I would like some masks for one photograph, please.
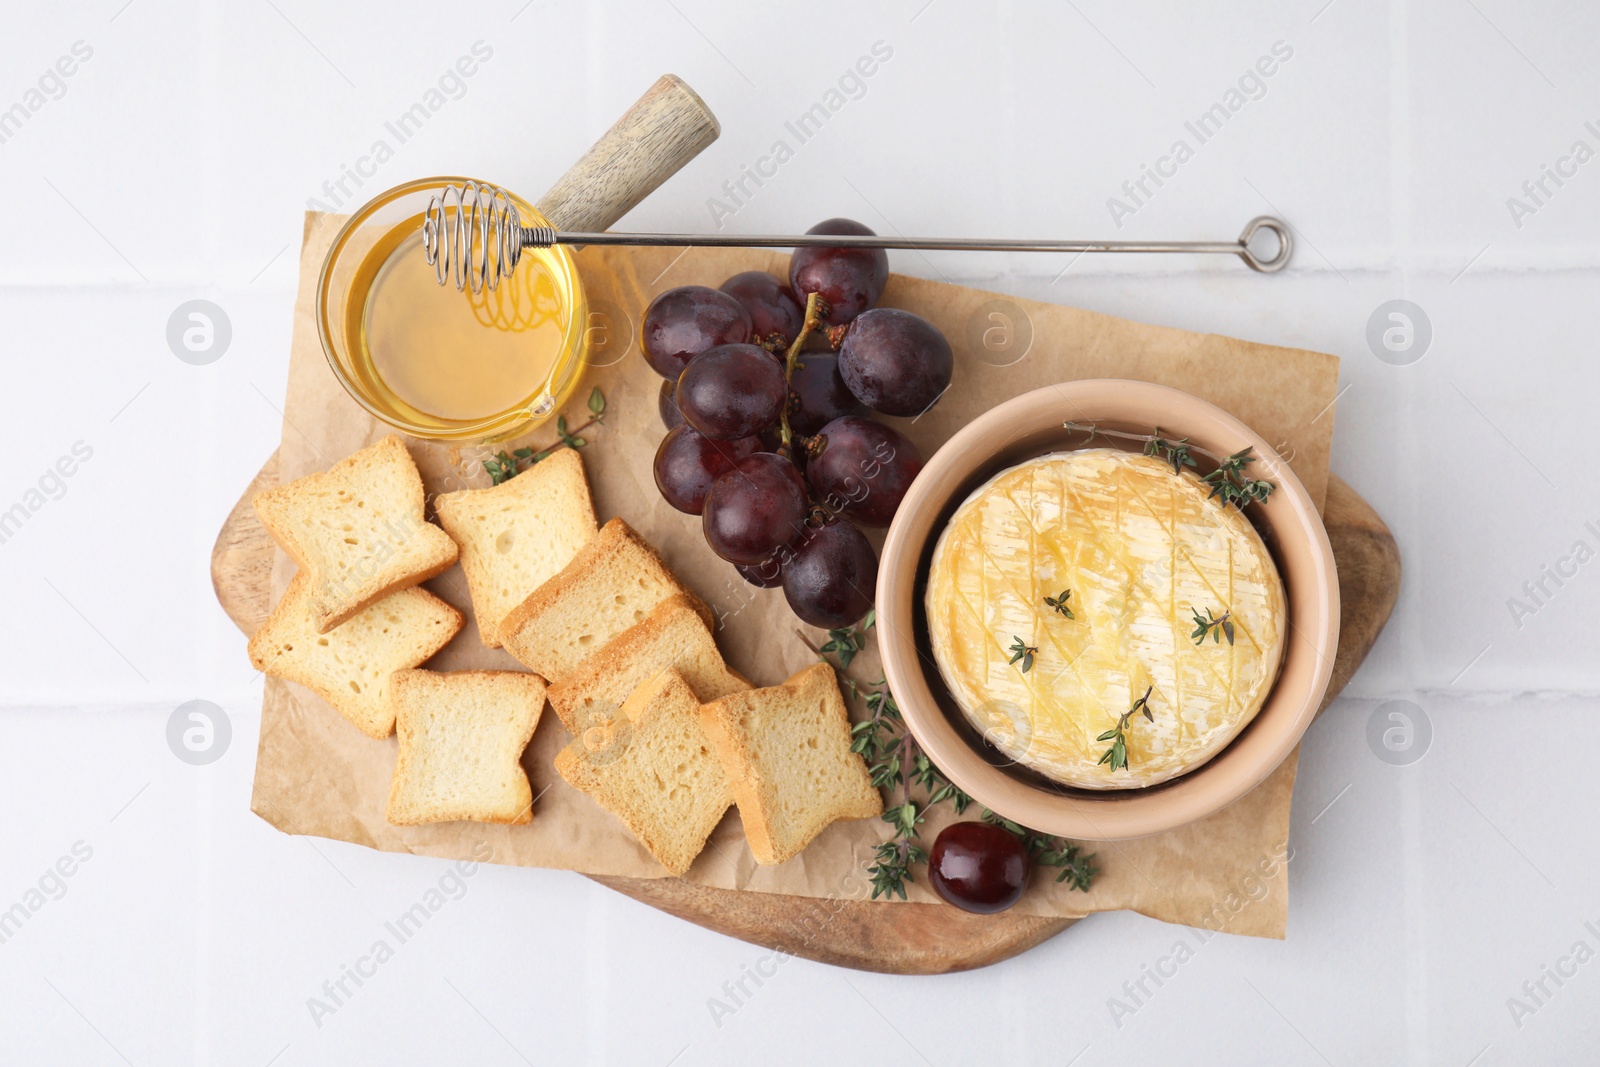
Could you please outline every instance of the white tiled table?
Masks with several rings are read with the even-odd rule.
[[[20,102],[0,146],[0,322],[4,322],[0,512],[23,503],[27,519],[0,543],[0,910],[44,884],[47,898],[0,947],[0,1059],[8,1063],[810,1062],[830,1050],[873,1062],[1586,1063],[1600,1037],[1600,962],[1562,963],[1578,941],[1600,951],[1595,609],[1600,602],[1600,477],[1595,460],[1595,309],[1600,292],[1600,160],[1567,161],[1577,140],[1600,152],[1600,11],[1497,0],[1310,0],[1292,5],[1118,5],[809,4],[804,16],[709,0],[354,4],[101,0],[13,11],[0,38],[0,109]],[[220,520],[278,439],[301,211],[362,158],[477,40],[493,55],[344,202],[429,172],[479,173],[536,196],[661,71],[684,75],[722,118],[724,137],[626,221],[634,229],[705,229],[723,197],[726,228],[777,232],[840,213],[904,233],[1226,238],[1258,212],[1281,212],[1302,237],[1291,273],[1262,279],[1233,264],[1112,260],[897,254],[897,269],[1184,327],[1324,350],[1344,357],[1334,467],[1379,509],[1399,537],[1407,568],[1398,611],[1363,672],[1309,735],[1298,781],[1288,941],[1214,937],[1120,1021],[1108,1003],[1191,934],[1129,914],[1099,916],[1014,961],[970,975],[903,980],[792,961],[720,1026],[706,1003],[765,953],[677,921],[569,874],[488,868],[320,1026],[306,1006],[445,872],[445,864],[278,834],[247,810],[260,694],[237,633],[213,601],[205,561]],[[196,768],[173,758],[164,736],[173,707],[198,697],[226,708],[234,742],[219,762]],[[232,320],[232,347],[209,367],[180,363],[164,341],[168,315],[191,298],[215,300]],[[1368,349],[1368,317],[1397,297],[1423,307],[1434,337],[1421,361],[1391,366]],[[1393,767],[1368,747],[1368,719],[1384,699],[1412,700],[1433,726],[1425,758]],[[804,145],[786,130],[875,45],[892,53]],[[1186,129],[1278,45],[1281,61],[1204,144]],[[776,175],[735,205],[721,191],[783,139],[795,150]],[[1123,191],[1182,137],[1194,152],[1133,204]],[[1548,566],[1571,575],[1529,600]]]

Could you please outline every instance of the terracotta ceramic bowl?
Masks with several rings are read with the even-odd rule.
[[[1275,770],[1296,746],[1316,713],[1329,682],[1337,644],[1340,611],[1334,558],[1320,515],[1298,479],[1265,440],[1229,414],[1193,396],[1171,388],[1130,380],[1082,380],[1036,390],[1000,405],[963,428],[930,459],[902,502],[886,538],[877,589],[877,626],[887,682],[919,744],[954,783],[981,804],[1036,830],[1077,840],[1116,840],[1161,833],[1211,815],[1249,792]],[[1223,751],[1201,766],[1165,783],[1143,789],[1092,792],[1060,785],[1008,759],[978,734],[953,700],[932,657],[923,602],[931,555],[939,536],[955,509],[997,472],[1043,454],[1086,446],[1086,435],[1063,427],[1068,421],[1147,435],[1153,426],[1217,455],[1228,455],[1250,445],[1258,459],[1249,472],[1278,486],[1266,504],[1251,504],[1246,513],[1263,537],[1284,581],[1289,625],[1284,659],[1274,685],[1258,714]]]

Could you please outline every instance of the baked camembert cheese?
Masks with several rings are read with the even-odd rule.
[[[1238,508],[1209,498],[1209,485],[1159,458],[1109,448],[1050,454],[1010,468],[980,487],[956,511],[935,547],[925,596],[932,653],[949,690],[972,725],[1005,755],[1063,784],[1090,790],[1148,787],[1191,771],[1219,753],[1259,712],[1278,672],[1286,625],[1285,595],[1277,570],[1259,535]],[[1112,770],[1107,735],[1148,690],[1148,719],[1142,710],[1124,722],[1126,768]],[[1195,643],[1196,615],[1231,622],[1231,635],[1214,626]]]

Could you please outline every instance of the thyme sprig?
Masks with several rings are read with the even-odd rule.
[[[1044,596],[1044,605],[1068,619],[1075,619],[1075,615],[1067,603],[1071,595],[1071,589],[1065,589],[1057,597]]]
[[[885,809],[881,819],[893,828],[892,837],[875,848],[875,862],[867,871],[873,886],[872,899],[897,895],[906,900],[906,883],[914,881],[911,867],[926,862],[927,854],[920,842],[918,828],[925,819],[925,805],[920,805],[912,798],[911,783],[927,778],[924,766],[933,766],[920,752],[904,726],[898,706],[886,688],[878,688],[865,698],[869,719],[852,727],[852,748],[867,761],[869,776],[875,788],[896,790],[901,802]],[[906,773],[908,768],[916,768],[910,776]]]
[[[1234,643],[1234,625],[1231,619],[1231,611],[1225,611],[1221,617],[1213,616],[1212,609],[1207,608],[1204,617],[1200,614],[1199,610],[1191,607],[1195,629],[1190,635],[1196,646],[1203,645],[1207,636],[1213,637],[1215,643],[1220,644],[1224,635],[1231,647]]]
[[[927,861],[927,852],[922,846],[918,827],[925,821],[927,810],[949,799],[959,815],[971,804],[971,798],[947,779],[905,729],[900,710],[881,678],[864,699],[869,718],[852,726],[852,749],[867,762],[869,777],[876,788],[895,790],[901,803],[888,807],[881,818],[893,828],[892,837],[875,848],[875,862],[867,870],[873,886],[872,900],[882,896],[897,896],[906,900],[906,884],[915,880],[911,868]],[[921,789],[924,797],[919,803],[912,790]]]
[[[1228,456],[1221,456],[1189,442],[1189,438],[1171,439],[1162,437],[1159,427],[1154,427],[1154,434],[1142,434],[1104,428],[1092,422],[1068,421],[1062,424],[1068,430],[1086,435],[1086,445],[1101,436],[1142,443],[1144,455],[1162,457],[1172,464],[1175,475],[1185,466],[1196,466],[1193,456],[1197,453],[1217,464],[1217,469],[1201,477],[1201,481],[1211,486],[1210,499],[1220,499],[1224,505],[1232,504],[1243,510],[1249,503],[1266,501],[1276,486],[1269,481],[1245,477],[1245,466],[1255,460],[1252,445]]]
[[[1098,869],[1093,863],[1096,854],[1083,854],[1080,846],[1058,837],[1040,834],[985,808],[982,815],[984,821],[1000,826],[1017,836],[1037,865],[1060,868],[1056,878],[1057,883],[1070,882],[1069,890],[1088,892]]]
[[[1022,673],[1027,673],[1032,667],[1038,652],[1038,647],[1025,643],[1021,637],[1014,635],[1012,645],[1007,649],[1012,653],[1007,664],[1017,664],[1020,660]]]
[[[906,883],[914,881],[911,866],[927,862],[927,853],[918,842],[916,827],[926,819],[915,803],[908,801],[898,807],[887,809],[881,818],[896,828],[895,836],[875,847],[875,862],[868,870],[873,886],[872,899],[897,895],[903,900],[907,899]]]
[[[569,430],[565,414],[558,417],[556,425],[558,443],[537,451],[529,447],[518,448],[510,452],[502,450],[483,462],[484,470],[491,476],[492,484],[499,485],[563,448],[582,449],[589,443],[581,434],[592,427],[602,423],[606,412],[606,401],[598,385],[592,390],[587,402],[590,419],[574,430]]]
[[[867,694],[864,702],[868,713],[868,719],[852,726],[852,750],[863,758],[874,786],[878,788],[894,788],[902,784],[904,778],[901,755],[907,736],[904,732],[901,712],[887,688],[879,688]]]
[[[1129,720],[1141,711],[1149,722],[1153,722],[1153,715],[1149,706],[1149,699],[1154,685],[1148,687],[1144,695],[1134,702],[1131,708],[1119,717],[1115,726],[1099,735],[1096,741],[1112,741],[1111,747],[1101,755],[1098,764],[1104,765],[1109,764],[1110,771],[1115,772],[1128,767],[1126,730]]]

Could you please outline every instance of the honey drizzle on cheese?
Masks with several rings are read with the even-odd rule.
[[[935,549],[927,593],[930,639],[942,674],[968,719],[1006,754],[1062,782],[1088,788],[1122,788],[1154,784],[1183,773],[1215,755],[1259,710],[1275,675],[1283,641],[1284,603],[1281,582],[1260,537],[1237,510],[1207,499],[1208,488],[1187,470],[1177,475],[1159,459],[1107,448],[1046,456],[1000,473],[958,509]],[[1154,722],[1130,720],[1128,732],[1129,769],[1113,773],[1096,762],[1107,744],[1095,739],[1144,692],[1151,685]],[[1191,609],[1232,612],[1236,643],[1192,642]],[[1040,649],[1031,672],[1007,662],[1015,636]],[[1042,601],[1069,588],[1075,619],[1065,619]]]

